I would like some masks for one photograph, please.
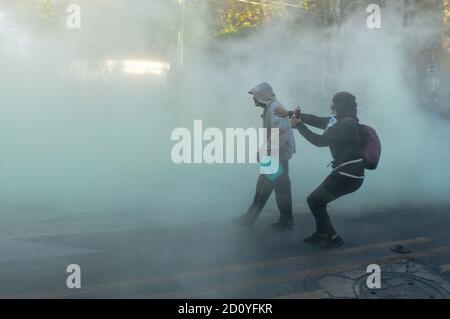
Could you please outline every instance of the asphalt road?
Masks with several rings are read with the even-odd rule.
[[[366,214],[360,217],[340,217],[339,211],[333,213],[336,227],[347,242],[341,248],[327,253],[303,244],[302,239],[313,231],[313,221],[310,215],[297,215],[295,231],[281,232],[270,229],[269,224],[274,220],[273,216],[263,216],[253,229],[242,228],[226,221],[143,227],[64,234],[64,229],[57,235],[19,237],[0,241],[0,298],[415,298],[450,298],[450,237],[448,231],[450,224],[450,207],[397,207]],[[366,290],[366,267],[371,264],[378,264],[381,268],[382,288],[377,290]],[[81,268],[81,289],[69,289],[66,285],[68,264],[78,264]],[[389,249],[395,245],[404,245],[411,250],[411,254],[397,254]]]

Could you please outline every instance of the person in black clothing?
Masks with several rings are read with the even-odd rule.
[[[356,98],[348,92],[340,92],[333,97],[331,109],[333,113],[333,117],[320,117],[301,113],[299,108],[295,113],[279,108],[274,111],[280,116],[290,116],[292,127],[297,129],[306,140],[318,147],[330,147],[333,159],[332,165],[333,170],[320,186],[309,195],[307,201],[316,222],[316,232],[303,241],[308,244],[317,245],[326,250],[337,248],[344,243],[334,228],[327,211],[327,204],[344,195],[355,192],[362,186],[364,179],[364,167],[360,134],[359,129],[359,121],[357,117],[357,107]],[[308,125],[325,130],[322,136],[313,132],[305,125]]]

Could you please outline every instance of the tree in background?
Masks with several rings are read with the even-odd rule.
[[[197,7],[205,4],[209,7],[210,17],[210,24],[215,35],[220,38],[239,37],[246,36],[266,24],[286,18],[287,14],[294,19],[294,25],[301,26],[307,16],[309,21],[312,18],[318,26],[327,26],[341,23],[356,10],[365,9],[368,4],[376,3],[382,6],[386,4],[386,0],[200,0],[184,0],[188,5]],[[75,1],[68,0],[16,0],[7,3],[19,12],[18,19],[24,20],[32,33],[40,36],[60,30],[63,25],[67,6]],[[406,8],[416,6],[416,11],[432,9],[446,8],[444,22],[449,25],[449,0],[426,1],[406,0],[400,0]],[[96,7],[110,5],[112,0],[78,0],[75,2],[84,7]],[[411,11],[405,12],[405,20],[410,17]]]
[[[282,16],[285,10],[284,1],[252,0],[253,1],[239,0],[229,0],[225,1],[221,0],[210,0],[210,9],[213,13],[214,19],[213,24],[216,31],[215,35],[220,38],[239,37],[244,36],[258,29],[267,22]]]
[[[253,31],[258,29],[265,24],[272,22],[276,22],[289,16],[297,27],[301,26],[303,21],[307,18],[309,22],[312,18],[318,26],[327,26],[340,23],[357,9],[365,9],[367,5],[375,3],[383,6],[387,0],[224,0],[209,0],[211,9],[214,14],[214,28],[218,37],[226,38],[229,37],[239,37],[247,35]]]
[[[364,12],[369,4],[377,4],[382,7],[388,4],[393,4],[399,7],[404,13],[404,23],[407,24],[414,19],[415,13],[428,10],[438,11],[442,9],[442,1],[448,6],[449,0],[429,0],[425,1],[411,0],[401,0],[394,3],[383,0],[209,0],[214,19],[216,34],[220,37],[234,37],[244,36],[259,28],[265,24],[285,18],[288,12],[296,27],[301,27],[304,20],[311,21],[312,18],[317,26],[324,27],[341,23],[357,10]]]
[[[220,39],[246,36],[264,26],[281,20],[291,22],[291,27],[298,28],[313,21],[318,27],[324,27],[342,23],[346,18],[357,10],[365,10],[368,4],[376,3],[382,6],[387,5],[387,0],[185,0],[187,10],[183,29],[186,37],[190,35],[198,36],[197,28],[192,28],[193,21],[207,19],[212,34]],[[59,32],[64,28],[67,6],[75,1],[69,0],[24,0],[4,1],[0,0],[0,10],[5,6],[12,9],[13,15],[16,11],[17,26],[26,26],[28,32],[32,38],[42,37]],[[432,10],[443,11],[444,37],[443,43],[446,49],[450,51],[450,0],[429,0],[425,1],[409,0],[401,0],[394,3],[403,7],[405,26],[413,20],[416,13],[425,10]],[[115,1],[109,0],[76,0],[84,8],[93,8],[106,7]],[[174,5],[174,21],[167,21],[166,25],[171,24],[176,35],[181,24],[176,22],[178,16],[176,6]],[[152,19],[150,11],[148,19]],[[177,3],[179,1],[171,0],[171,2]],[[189,17],[189,11],[193,13]]]
[[[321,26],[325,26],[342,23],[346,18],[357,10],[365,10],[369,4],[378,4],[381,8],[386,4],[386,0],[303,0],[301,3],[302,8],[309,14],[315,18],[317,24]]]

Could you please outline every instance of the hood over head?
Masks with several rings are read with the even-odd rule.
[[[276,97],[272,88],[268,83],[264,82],[264,83],[259,84],[249,91],[248,93],[253,95],[257,101],[258,101],[266,105],[270,104],[275,98]]]

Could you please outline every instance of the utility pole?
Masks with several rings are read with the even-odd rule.
[[[180,14],[180,24],[178,34],[178,66],[180,70],[183,68],[184,64],[184,41],[185,21],[186,0],[179,0]]]
[[[445,50],[450,53],[450,0],[443,0],[443,9],[444,7],[443,14],[443,26],[444,30],[443,41],[443,45]]]

